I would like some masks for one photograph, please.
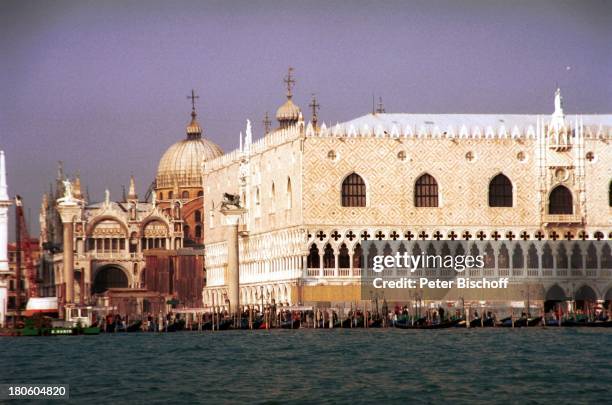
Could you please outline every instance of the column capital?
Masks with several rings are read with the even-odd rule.
[[[220,213],[225,216],[224,217],[225,221],[225,225],[234,226],[238,225],[243,215],[246,211],[245,209],[241,208],[235,208],[233,209],[224,209],[220,210]]]
[[[78,204],[69,204],[61,203],[56,207],[59,213],[62,221],[62,223],[72,223],[75,217],[79,216],[81,209]]]

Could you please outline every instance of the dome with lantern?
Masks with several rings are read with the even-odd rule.
[[[203,130],[197,120],[197,115],[194,107],[192,110],[190,123],[186,127],[186,138],[170,146],[163,155],[159,162],[156,179],[156,190],[163,192],[159,195],[165,200],[163,190],[176,191],[186,188],[202,188],[202,163],[217,157],[223,155],[223,150],[215,143],[202,137]],[[173,194],[169,194],[168,199],[170,199]]]

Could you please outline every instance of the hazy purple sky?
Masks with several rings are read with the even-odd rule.
[[[272,114],[284,100],[283,78],[289,65],[294,66],[297,83],[294,98],[309,119],[307,104],[315,91],[321,104],[320,117],[327,122],[345,121],[371,111],[372,94],[382,95],[387,112],[551,113],[555,83],[562,87],[567,112],[612,113],[612,2],[601,1],[359,1],[352,2],[224,1],[4,1],[0,3],[0,148],[7,152],[9,192],[22,194],[35,222],[42,194],[55,176],[57,160],[64,160],[68,175],[79,170],[93,200],[100,200],[107,186],[113,198],[120,198],[121,188],[134,173],[141,196],[154,178],[159,158],[167,147],[183,137],[191,106],[185,97],[193,87],[201,96],[197,107],[205,135],[226,150],[235,148],[247,117],[255,122],[255,137],[261,136],[261,121],[266,110]]]

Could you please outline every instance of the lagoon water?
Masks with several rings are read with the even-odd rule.
[[[445,402],[466,403],[609,403],[612,393],[612,330],[583,328],[535,328],[511,329],[491,328],[408,331],[391,329],[295,330],[117,334],[36,338],[1,338],[0,383],[69,383],[71,403],[244,403],[368,403]]]

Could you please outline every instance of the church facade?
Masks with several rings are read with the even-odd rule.
[[[520,260],[511,252],[505,256],[496,250],[491,276],[499,276],[509,267],[518,280],[536,284],[543,293],[559,287],[567,297],[585,285],[590,298],[612,300],[612,257],[610,248],[612,229],[612,115],[565,115],[560,90],[555,94],[553,115],[483,114],[397,114],[373,113],[333,126],[306,124],[289,91],[287,102],[278,111],[279,128],[254,142],[249,127],[237,150],[206,162],[203,173],[207,283],[203,293],[204,305],[226,306],[228,302],[228,228],[219,209],[224,193],[238,194],[245,209],[239,224],[240,304],[249,305],[272,302],[294,305],[311,304],[339,305],[362,300],[359,287],[363,257],[361,246],[364,240],[401,240],[409,243],[431,240],[567,240],[569,258],[572,240],[605,240],[579,253],[583,264],[595,251],[596,261],[588,260],[589,268],[577,273],[561,268],[565,262],[554,251],[556,267],[549,272],[542,264],[542,243],[536,249],[537,260]]]
[[[163,296],[159,301],[178,297],[177,284],[169,280],[159,280],[159,265],[163,262],[163,273],[167,279],[187,272],[203,275],[203,195],[201,165],[203,161],[221,155],[222,151],[217,145],[203,138],[201,128],[193,105],[191,120],[186,129],[186,137],[169,147],[160,160],[155,181],[144,199],[138,198],[134,178],[130,178],[129,191],[121,199],[112,200],[107,189],[104,201],[92,202],[87,194],[82,192],[81,180],[78,176],[72,181],[66,181],[62,166],[58,171],[55,189],[44,195],[40,213],[40,243],[44,249],[41,293],[46,296],[57,296],[60,303],[93,304],[109,305],[108,301],[100,300],[107,291],[114,290],[125,299],[149,297],[152,284]],[[62,202],[68,194],[73,198],[74,205],[68,219],[62,217]],[[203,277],[195,277],[201,290]],[[199,305],[202,299],[198,299],[190,305]],[[148,264],[157,268],[147,270]],[[72,252],[71,259],[66,251]],[[65,237],[67,230],[71,236]]]

